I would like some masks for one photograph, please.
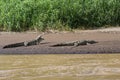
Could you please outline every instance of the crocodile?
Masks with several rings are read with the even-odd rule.
[[[97,43],[99,42],[92,40],[77,40],[79,41],[66,42],[56,44],[52,45],[51,46],[51,47],[64,46],[76,46],[85,45]]]
[[[25,47],[33,45],[37,45],[43,40],[45,39],[41,37],[43,36],[39,35],[36,39],[30,41],[18,42],[20,43],[9,44],[4,46],[3,49],[8,48],[12,48],[16,47],[25,46]]]

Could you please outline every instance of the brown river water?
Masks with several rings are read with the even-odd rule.
[[[120,80],[120,54],[50,54],[52,55],[48,54],[44,55],[43,54],[39,55],[0,55],[0,80]]]

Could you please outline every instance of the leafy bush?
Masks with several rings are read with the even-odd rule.
[[[2,30],[15,31],[22,31],[30,29],[37,29],[41,30],[52,29],[58,29],[75,28],[79,28],[84,27],[85,29],[89,28],[100,27],[106,25],[120,25],[120,0],[0,0],[0,28],[4,29]]]

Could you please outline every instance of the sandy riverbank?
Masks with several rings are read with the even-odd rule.
[[[2,49],[3,46],[8,44],[20,42],[34,39],[37,35],[41,34],[42,33],[30,32],[22,33],[0,32],[0,54],[78,54],[95,53],[120,53],[120,28],[107,28],[107,29],[89,30],[77,30],[73,32],[57,32],[49,33],[43,36],[46,39],[41,43],[43,44],[33,46],[25,47],[10,48],[6,49]],[[75,47],[70,46],[58,47],[50,47],[50,45],[62,42],[70,41],[74,41],[76,40],[93,40],[98,41],[98,43],[90,45],[81,46]]]

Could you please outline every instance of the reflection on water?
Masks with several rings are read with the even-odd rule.
[[[82,80],[119,80],[120,78],[120,55],[118,54],[80,54],[62,54],[57,55],[53,54],[55,55],[0,55],[0,80],[38,80],[59,80]]]

